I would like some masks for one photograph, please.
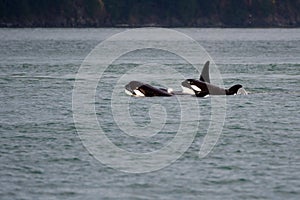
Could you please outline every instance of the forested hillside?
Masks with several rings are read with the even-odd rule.
[[[300,27],[300,0],[0,0],[0,27],[100,27],[131,26],[135,27],[144,26],[186,27]]]

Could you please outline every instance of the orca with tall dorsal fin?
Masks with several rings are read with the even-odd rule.
[[[201,73],[200,76],[199,80],[203,82],[210,83],[209,68],[210,61],[207,61],[204,65]],[[195,95],[195,91],[192,87],[191,85],[187,84],[181,84],[182,88],[182,93],[186,94]]]
[[[201,81],[194,79],[188,79],[182,82],[182,84],[183,87],[189,87],[193,90],[195,95],[198,97],[204,97],[208,95],[232,95],[237,94],[239,89],[243,86],[239,84],[235,85],[228,89],[221,88],[219,87],[206,82]]]
[[[204,66],[201,73],[200,78],[199,80],[193,79],[188,79],[182,82],[182,85],[183,91],[187,91],[190,93],[192,93],[198,97],[204,97],[208,95],[233,95],[238,93],[239,89],[243,87],[243,86],[239,84],[235,85],[228,89],[221,88],[210,83],[209,68],[210,61],[207,61]]]

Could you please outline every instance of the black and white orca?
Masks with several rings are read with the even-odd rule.
[[[142,97],[146,97],[163,96],[172,96],[174,95],[172,89],[158,88],[152,86],[148,84],[137,81],[132,81],[126,85],[125,88],[125,93],[131,96]]]
[[[204,97],[208,95],[233,95],[237,94],[239,89],[243,86],[239,84],[235,85],[228,89],[221,88],[217,86],[213,85],[209,83],[198,80],[192,79],[188,79],[182,82],[182,84],[183,87],[191,88],[194,92],[194,94],[198,97]]]
[[[204,65],[204,66],[200,75],[200,76],[199,80],[205,82],[210,83],[209,69],[209,65],[210,63],[208,60]],[[195,90],[193,89],[191,85],[187,84],[181,84],[182,90],[183,93],[186,94],[195,95]]]
[[[198,97],[204,97],[208,95],[234,95],[238,93],[239,89],[241,89],[243,86],[239,84],[235,85],[228,89],[221,88],[217,86],[210,83],[209,68],[209,61],[207,61],[204,66],[199,80],[193,79],[188,79],[182,82],[181,86],[182,84],[183,91],[196,95]]]

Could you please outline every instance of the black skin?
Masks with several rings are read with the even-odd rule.
[[[228,89],[224,89],[206,82],[194,79],[188,79],[183,82],[182,83],[183,86],[192,89],[197,97],[203,97],[207,95],[232,95],[236,94],[239,89],[243,86],[239,84],[235,85]],[[194,85],[201,89],[201,91],[196,91],[190,86],[193,85]]]
[[[143,83],[138,81],[132,81],[126,85],[125,88],[132,93],[135,94],[134,91],[134,90],[138,90],[142,93],[147,97],[160,96],[171,96],[173,95],[169,93],[168,94],[167,89],[161,88],[157,88],[152,86],[148,84]]]

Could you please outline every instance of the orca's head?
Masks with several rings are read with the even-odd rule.
[[[129,84],[125,85],[125,89],[128,91],[132,92],[133,91],[133,87],[132,89],[130,82]]]
[[[198,92],[197,87],[195,91],[195,84],[196,86],[195,82],[197,82],[193,79],[187,79],[181,83],[183,91],[183,93],[188,94],[194,95],[197,90]]]
[[[238,90],[243,87],[242,85],[238,84],[233,86],[232,87],[227,90],[226,89],[226,94],[229,95],[237,94]]]
[[[137,81],[133,81],[129,82],[126,86],[125,84],[125,93],[131,96],[135,96],[139,94],[136,94],[140,92],[138,90],[143,84],[144,86],[144,83]]]
[[[191,85],[194,85],[194,79],[185,79],[187,80],[183,81],[181,85],[184,87],[191,89],[192,89]]]

